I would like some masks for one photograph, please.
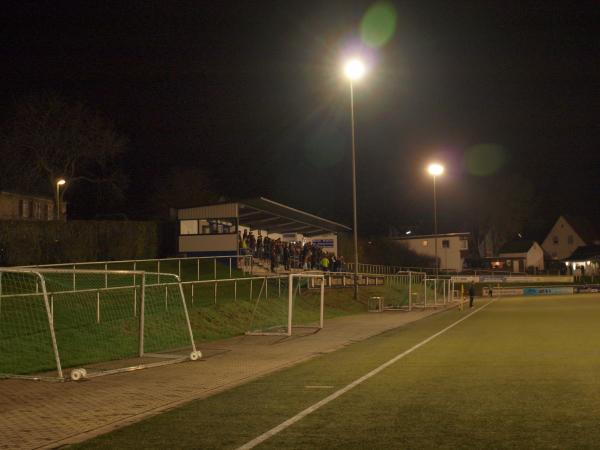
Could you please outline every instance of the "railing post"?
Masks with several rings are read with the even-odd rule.
[[[145,273],[143,273],[142,276],[141,292],[140,305],[139,331],[139,357],[143,357],[144,353],[144,330],[145,308]]]
[[[293,297],[293,275],[289,273],[289,277],[288,296],[288,320],[287,335],[291,337],[292,331],[292,319]]]
[[[408,282],[409,288],[408,286],[409,304],[409,311],[413,310],[412,309],[412,275],[410,271],[408,273]]]
[[[181,278],[181,259],[178,259],[178,277]]]
[[[76,271],[76,266],[74,263],[73,268],[72,281],[73,287],[73,291],[76,291],[76,274],[75,269]]]
[[[232,278],[232,259],[230,256],[229,261],[229,278]]]
[[[200,258],[198,258],[197,261],[197,281],[201,280],[200,279]]]
[[[105,288],[108,288],[108,266],[105,262],[104,266],[105,276]]]
[[[100,323],[100,293],[101,292],[97,291],[96,302],[96,319],[97,323]]]
[[[218,287],[217,286],[217,282],[215,278],[214,287],[214,304],[217,305],[217,291]]]
[[[320,293],[320,329],[322,329],[324,325],[324,279],[321,284]]]
[[[216,281],[217,277],[217,265],[216,258],[213,259],[214,265],[214,278]]]

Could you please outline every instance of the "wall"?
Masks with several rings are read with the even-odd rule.
[[[175,254],[175,230],[173,224],[167,222],[135,221],[94,221],[44,222],[0,221],[0,248],[4,249],[3,259],[0,263],[6,265],[27,265],[87,261],[156,258]]]

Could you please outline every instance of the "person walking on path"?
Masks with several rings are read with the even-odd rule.
[[[469,299],[470,297],[469,303],[469,307],[472,308],[473,306],[474,299],[475,293],[475,288],[473,282],[471,282],[469,289]]]

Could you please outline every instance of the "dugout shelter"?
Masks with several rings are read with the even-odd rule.
[[[187,256],[211,256],[222,255],[227,256],[239,254],[238,232],[243,233],[244,230],[272,238],[290,242],[312,242],[330,253],[337,254],[337,234],[341,232],[350,232],[352,228],[263,197],[258,197],[246,200],[178,209],[177,218],[179,227],[178,244],[178,252]]]

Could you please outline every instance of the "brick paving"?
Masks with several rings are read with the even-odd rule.
[[[318,333],[288,338],[277,336],[244,336],[198,345],[205,357],[200,361],[183,363],[133,372],[104,376],[81,382],[52,383],[23,380],[0,380],[0,450],[54,448],[71,443],[79,442],[173,408],[191,400],[201,398],[243,383],[273,371],[296,364],[322,353],[334,350],[426,316],[435,311],[420,311],[409,312],[389,312],[381,314],[363,314],[333,319],[326,322],[325,328]]]

